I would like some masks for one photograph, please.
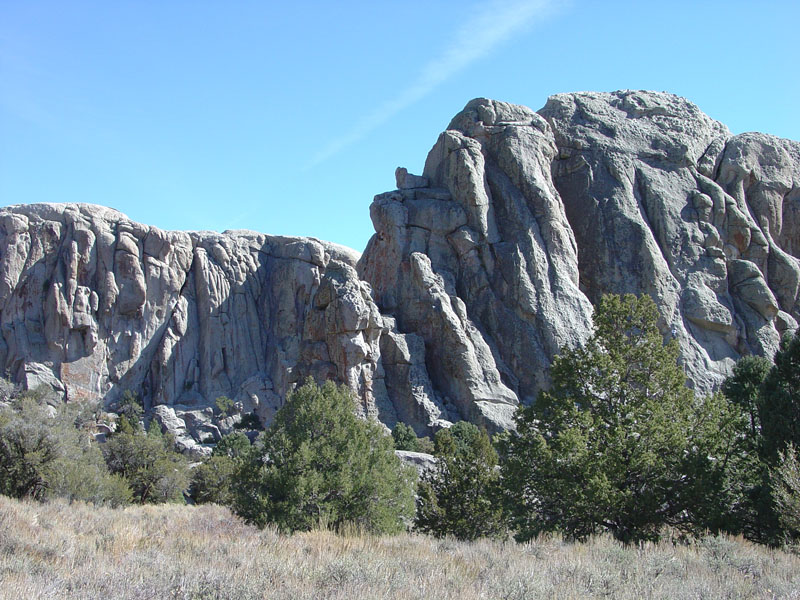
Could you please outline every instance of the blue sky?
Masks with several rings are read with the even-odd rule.
[[[736,133],[757,130],[800,141],[800,87],[799,2],[647,2],[518,0],[281,2],[203,1],[74,1],[0,0],[0,203],[89,202],[115,207],[136,220],[168,229],[252,229],[266,233],[315,236],[362,250],[373,231],[368,208],[374,194],[394,188],[394,168],[402,165],[418,173],[437,135],[470,98],[483,96],[540,108],[551,94],[578,90],[655,89],[684,95]]]

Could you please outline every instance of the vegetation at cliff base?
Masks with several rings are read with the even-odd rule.
[[[357,417],[352,396],[348,391],[329,382],[319,387],[310,380],[293,392],[283,407],[276,413],[274,421],[248,453],[236,473],[237,484],[233,504],[234,510],[249,522],[262,526],[273,523],[284,531],[309,530],[320,525],[338,528],[347,524],[373,532],[386,533],[402,531],[405,521],[413,517],[413,492],[416,473],[409,467],[404,466],[395,455],[392,440],[378,423]]]
[[[0,409],[0,492],[11,497],[44,500],[59,498],[119,506],[135,502],[182,502],[182,493],[188,485],[188,461],[176,451],[171,437],[162,433],[159,425],[152,421],[146,433],[139,420],[142,414],[141,406],[133,394],[126,393],[120,405],[120,414],[116,429],[105,444],[97,444],[95,436],[100,411],[98,407],[76,403],[66,404],[50,399],[46,391],[22,391],[14,390],[5,406]]]
[[[418,437],[413,428],[402,422],[398,422],[392,431],[392,436],[396,450],[417,452],[430,453],[434,452],[434,446],[429,437]]]
[[[500,499],[499,473],[496,469],[498,457],[487,433],[474,425],[461,420],[448,429],[439,430],[434,438],[436,465],[431,469],[423,473],[419,484],[415,528],[419,531],[440,537],[451,536],[461,540],[472,540],[484,537],[505,537],[506,525],[503,505]]]
[[[61,497],[71,501],[80,500],[114,506],[124,505],[131,501],[132,494],[128,483],[124,478],[109,472],[99,447],[93,442],[91,433],[81,426],[89,421],[86,407],[71,405],[49,406],[39,392],[14,392],[6,408],[0,408],[0,493],[13,497],[45,500]]]
[[[800,537],[800,334],[785,338],[773,359],[742,357],[719,393],[704,397],[688,389],[675,342],[666,340],[658,328],[658,312],[649,296],[604,296],[595,308],[593,334],[583,347],[565,348],[552,366],[552,387],[516,414],[516,429],[490,437],[486,431],[463,420],[436,432],[433,443],[399,421],[391,434],[377,421],[359,417],[351,391],[328,382],[320,386],[309,380],[293,391],[268,428],[254,439],[237,430],[220,438],[209,457],[191,465],[154,418],[148,425],[138,397],[130,391],[122,394],[111,416],[96,406],[63,403],[46,389],[22,391],[0,381],[0,494],[43,502],[61,498],[115,507],[135,503],[214,503],[229,506],[248,523],[289,533],[322,528],[392,534],[411,529],[438,537],[465,540],[493,537],[529,542],[542,535],[557,535],[569,540],[585,540],[607,533],[623,543],[657,542],[666,534],[686,540],[721,531],[773,546],[796,543]],[[420,464],[421,476],[400,461],[394,450],[433,451],[433,459]],[[216,404],[220,415],[227,416],[234,404],[222,396]]]
[[[605,530],[624,542],[657,540],[665,526],[695,534],[716,524],[726,508],[720,504],[725,471],[741,428],[739,415],[721,395],[699,398],[686,387],[685,376],[678,362],[678,347],[674,342],[665,344],[657,326],[658,312],[649,296],[604,296],[596,307],[593,334],[584,347],[564,350],[552,367],[553,386],[532,405],[518,410],[515,429],[501,443],[503,483],[515,538],[526,541],[546,532],[559,532],[573,539],[583,540]]]

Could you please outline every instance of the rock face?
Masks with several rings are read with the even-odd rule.
[[[248,412],[267,424],[294,384],[307,376],[344,382],[359,397],[361,413],[375,416],[391,427],[400,419],[424,435],[459,418],[478,422],[493,430],[509,427],[517,404],[531,402],[549,383],[549,366],[560,349],[581,344],[590,333],[592,305],[603,293],[648,293],[661,309],[663,335],[678,339],[691,383],[702,392],[716,388],[740,355],[774,353],[781,333],[795,329],[800,315],[800,144],[760,134],[733,135],[686,100],[664,93],[626,92],[553,95],[541,111],[485,99],[471,100],[438,138],[420,176],[398,168],[396,190],[375,196],[370,211],[376,232],[363,254],[315,239],[271,236],[250,232],[167,232],[131,221],[115,210],[89,205],[21,205],[0,209],[0,369],[29,388],[45,383],[69,400],[103,400],[111,407],[126,388],[139,392],[149,410],[188,452],[201,453]],[[235,415],[225,416],[215,409],[215,398],[225,395],[235,401]]]
[[[398,171],[398,191],[376,196],[370,211],[376,231],[358,265],[360,276],[372,285],[379,308],[396,316],[399,330],[424,341],[425,360],[434,390],[433,404],[443,407],[449,416],[508,427],[518,402],[530,402],[548,382],[548,366],[561,347],[581,343],[589,333],[592,306],[579,289],[578,253],[575,240],[550,172],[557,151],[548,122],[531,110],[499,102],[477,100],[468,104],[438,139],[426,162],[424,176],[410,181],[406,173]]]
[[[581,288],[594,303],[602,293],[647,293],[655,299],[663,317],[663,333],[678,339],[688,376],[700,391],[716,388],[741,354],[772,355],[778,346],[780,333],[797,328],[799,267],[797,242],[800,201],[800,144],[760,134],[731,135],[723,125],[710,119],[688,101],[666,93],[627,92],[564,94],[551,97],[540,113],[552,125],[559,153],[553,165],[553,176],[578,244]]]
[[[309,238],[286,238],[239,231],[222,234],[169,232],[135,223],[116,211],[91,205],[28,205],[0,210],[0,328],[0,365],[14,379],[31,388],[43,382],[62,392],[67,400],[103,399],[111,407],[125,389],[139,392],[147,408],[189,449],[198,441],[213,441],[232,424],[215,419],[214,400],[223,394],[234,400],[239,413],[253,413],[267,423],[294,383],[310,375],[320,380],[331,378],[348,385],[361,400],[361,410],[390,422],[396,419],[383,382],[379,340],[386,327],[366,284],[358,279],[354,266],[359,254],[348,249]]]

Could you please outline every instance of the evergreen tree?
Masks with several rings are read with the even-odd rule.
[[[419,447],[418,438],[413,428],[402,422],[398,422],[392,432],[392,437],[394,441],[395,449],[407,451],[417,452]]]
[[[119,415],[119,419],[117,425],[117,432],[123,433],[132,433],[141,431],[141,422],[144,412],[142,404],[138,396],[130,390],[125,390],[118,402],[116,409]]]
[[[187,460],[173,448],[174,444],[172,438],[163,434],[158,423],[152,421],[146,433],[140,430],[132,431],[125,430],[116,432],[103,447],[103,453],[110,472],[123,476],[132,489],[134,502],[145,503],[182,502],[182,492],[189,486],[189,474]]]
[[[235,432],[223,437],[213,449],[211,457],[193,469],[190,493],[193,500],[198,503],[213,503],[229,506],[233,504],[234,496],[233,492],[234,476],[242,461],[250,449],[250,442],[246,435],[240,432]]]
[[[413,428],[402,422],[398,422],[392,432],[392,437],[394,441],[394,445],[396,450],[410,451],[415,452],[432,453],[434,449],[433,443],[431,442],[430,438],[426,437],[419,438]]]
[[[784,451],[779,451],[777,467],[771,473],[772,479],[771,483],[776,509],[780,523],[784,529],[785,537],[797,540],[800,536],[800,464],[797,451],[794,445],[790,443]]]
[[[763,442],[763,457],[771,467],[777,464],[779,452],[783,452],[789,444],[800,447],[800,329],[792,336],[785,336],[779,350],[774,357],[774,364],[764,380],[761,390],[761,415]]]
[[[773,362],[761,357],[745,357],[739,360],[722,387],[723,392],[743,412],[749,425],[739,441],[738,451],[730,462],[728,530],[737,533],[742,533],[751,540],[779,545],[792,531],[786,529],[786,508],[790,503],[786,485],[779,485],[780,479],[777,474],[787,475],[792,464],[788,448],[800,445],[800,333],[784,338]]]
[[[262,526],[273,522],[283,531],[308,530],[317,526],[341,527],[346,522],[377,533],[400,531],[413,513],[413,490],[415,475],[413,469],[403,466],[395,455],[391,437],[385,435],[380,425],[372,421],[359,419],[355,413],[355,404],[350,392],[327,381],[321,388],[309,380],[292,394],[284,406],[276,413],[274,421],[248,454],[236,474],[235,510],[249,522]]]
[[[85,420],[80,406],[63,404],[56,408],[44,404],[42,394],[30,394],[26,392],[14,399],[13,405],[0,410],[0,493],[20,498],[27,497],[42,500],[56,497],[117,506],[128,504],[131,494],[126,482],[122,478],[109,474],[100,451],[89,432],[76,426]]]
[[[505,521],[499,493],[499,474],[496,469],[498,458],[487,433],[468,422],[460,421],[448,429],[439,430],[434,438],[436,466],[423,474],[419,485],[415,526],[418,530],[440,537],[450,535],[462,540],[472,540],[482,537],[500,537],[506,533]]]
[[[0,494],[18,498],[44,499],[48,488],[47,473],[54,462],[59,458],[60,452],[58,440],[50,426],[51,417],[47,410],[31,399],[24,398],[17,401],[15,407],[0,410]]]
[[[772,367],[771,360],[758,356],[747,356],[740,359],[734,367],[732,373],[724,382],[721,389],[724,394],[740,412],[743,422],[743,427],[736,441],[736,448],[729,462],[724,486],[726,497],[723,502],[726,507],[721,516],[721,528],[731,533],[742,534],[752,540],[762,542],[776,541],[780,536],[780,525],[774,507],[770,485],[769,465],[766,461],[763,434],[763,385]]]
[[[773,365],[768,359],[758,356],[747,356],[740,359],[734,367],[732,373],[723,383],[721,390],[726,397],[740,407],[748,417],[749,425],[749,439],[754,443],[760,438],[762,429],[761,387]]]
[[[667,525],[697,530],[715,519],[725,467],[740,422],[721,395],[699,400],[685,385],[685,375],[677,362],[679,349],[674,341],[665,344],[657,327],[658,311],[649,296],[604,296],[595,308],[594,333],[583,348],[567,349],[553,362],[551,391],[542,393],[534,404],[517,412],[516,430],[507,437],[500,451],[504,454],[503,481],[517,539],[527,540],[543,531],[560,531],[570,538],[581,539],[604,530],[627,542],[658,538],[660,528]]]
[[[192,476],[189,494],[196,504],[211,503],[228,506],[232,505],[234,500],[233,485],[235,475],[238,465],[237,460],[225,455],[213,455],[192,470]]]

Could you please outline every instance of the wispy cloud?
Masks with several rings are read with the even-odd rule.
[[[555,0],[495,0],[482,4],[480,11],[464,22],[442,53],[423,67],[417,79],[397,96],[378,107],[359,121],[349,132],[327,144],[313,158],[305,169],[310,169],[337,154],[343,149],[358,141],[399,112],[423,98],[447,80],[477,60],[485,56],[502,43],[519,34],[538,21],[550,15],[559,3]]]

